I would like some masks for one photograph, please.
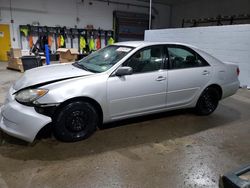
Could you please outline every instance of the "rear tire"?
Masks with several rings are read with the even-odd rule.
[[[214,112],[216,109],[218,105],[219,101],[219,93],[216,88],[211,87],[207,87],[202,93],[200,97],[197,102],[195,109],[196,113],[199,115],[208,115]]]
[[[70,103],[62,108],[57,115],[55,119],[55,122],[53,127],[53,131],[56,138],[62,141],[69,142],[73,142],[85,139],[87,138],[95,131],[99,121],[99,117],[97,112],[93,105],[87,102],[81,101],[78,101]]]

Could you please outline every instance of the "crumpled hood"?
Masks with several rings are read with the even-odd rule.
[[[27,87],[52,81],[64,79],[76,77],[80,76],[84,76],[93,74],[93,73],[83,70],[73,66],[72,64],[60,64],[56,65],[52,65],[40,67],[26,71],[25,71],[24,75],[17,80],[14,84],[13,87],[15,90],[19,90]]]

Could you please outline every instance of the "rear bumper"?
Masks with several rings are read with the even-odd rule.
[[[51,118],[40,114],[36,112],[34,108],[32,107],[25,106],[19,103],[14,100],[8,102],[4,105],[0,107],[0,129],[4,131],[6,133],[10,135],[26,141],[29,142],[33,142],[37,134],[40,130],[42,128],[46,125],[52,121]]]
[[[230,96],[236,93],[240,86],[240,82],[239,81],[235,81],[235,82],[230,83],[222,86],[223,93],[222,95],[222,99]]]

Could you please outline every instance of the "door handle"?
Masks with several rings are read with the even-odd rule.
[[[159,81],[166,80],[166,77],[164,76],[158,76],[160,77],[156,78],[156,81]]]
[[[202,73],[202,75],[208,75],[210,72],[208,70],[204,70]]]

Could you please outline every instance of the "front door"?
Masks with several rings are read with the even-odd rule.
[[[163,69],[163,46],[152,46],[143,49],[137,52],[121,66],[128,66],[133,68],[133,74],[119,77],[117,76],[113,76],[109,77],[107,85],[108,98],[109,106],[109,110],[111,118],[115,119],[124,116],[129,116],[134,114],[138,114],[152,110],[156,110],[165,107],[166,103],[167,77],[167,71]]]
[[[5,24],[0,24],[0,61],[8,61],[7,55],[7,51],[9,51],[11,46],[10,36],[10,32],[9,25]]]

